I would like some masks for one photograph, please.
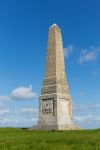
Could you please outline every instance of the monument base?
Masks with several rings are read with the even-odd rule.
[[[38,126],[34,126],[30,129],[35,130],[40,130],[47,131],[51,131],[56,130],[54,131],[68,130],[83,130],[78,126],[73,124],[71,125],[48,125],[42,126],[36,125]]]

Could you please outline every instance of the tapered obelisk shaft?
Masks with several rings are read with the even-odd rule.
[[[71,98],[70,94],[67,80],[65,71],[64,56],[63,45],[62,40],[62,36],[61,29],[55,24],[53,24],[49,29],[48,38],[47,55],[46,59],[46,63],[45,78],[43,82],[43,85],[40,98],[40,120],[39,125],[40,123],[41,128],[48,129],[65,129],[67,126],[72,125],[72,105]]]

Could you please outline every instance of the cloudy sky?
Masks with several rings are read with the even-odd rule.
[[[9,0],[5,0],[0,2],[0,127],[8,126],[21,127],[30,127],[38,122],[38,98],[41,91],[42,81],[44,77],[47,44],[48,28],[55,22],[62,30],[65,59],[66,71],[71,93],[73,100],[73,118],[75,123],[79,125],[83,128],[96,128],[100,127],[100,7],[100,0],[93,0],[89,1],[85,0],[60,0],[51,1],[45,0],[41,1],[37,0]]]

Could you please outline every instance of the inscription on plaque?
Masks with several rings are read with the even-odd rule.
[[[46,100],[42,100],[42,113],[45,114],[52,114],[53,112],[53,106],[54,108],[53,103],[53,99],[44,99]]]

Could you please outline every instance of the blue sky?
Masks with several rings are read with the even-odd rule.
[[[73,101],[73,116],[75,123],[79,124],[82,128],[96,128],[100,127],[100,28],[100,1],[98,0],[85,1],[79,0],[69,0],[55,1],[51,0],[51,1],[46,0],[42,1],[36,0],[9,0],[0,1],[0,126],[32,126],[38,119],[38,97],[40,94],[42,83],[44,76],[46,57],[47,40],[48,32],[48,28],[55,22],[62,30],[64,48],[65,56],[65,61],[67,76]]]

